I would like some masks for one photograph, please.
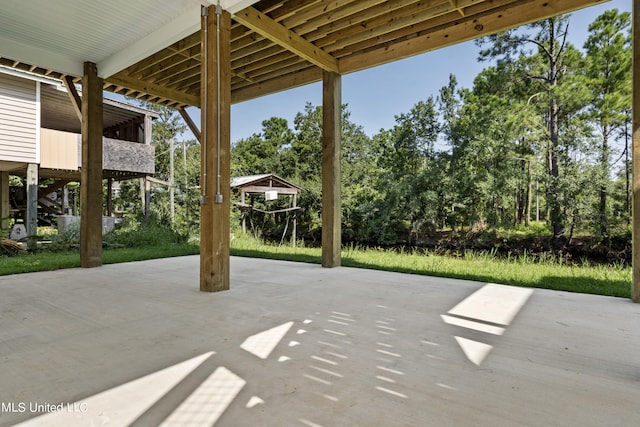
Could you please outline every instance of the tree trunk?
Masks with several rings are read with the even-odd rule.
[[[559,145],[559,108],[553,90],[557,84],[557,79],[558,67],[555,41],[556,43],[554,20],[549,20],[549,96],[550,94],[549,109],[550,161],[549,167],[550,179],[550,187],[548,193],[550,209],[550,219],[552,224],[553,234],[553,243],[554,249],[559,249],[562,245],[562,239],[564,232],[561,207],[559,197],[559,155],[558,151]]]
[[[531,160],[527,160],[527,174],[526,197],[526,202],[525,213],[524,217],[525,225],[529,225],[531,218],[532,191],[531,167]]]
[[[606,183],[609,178],[608,156],[608,137],[609,129],[605,126],[603,130],[603,136],[601,156],[601,177],[600,190],[599,213],[599,231],[602,239],[607,240],[607,217],[606,213],[607,197],[607,187]]]

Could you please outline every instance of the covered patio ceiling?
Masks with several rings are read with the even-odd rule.
[[[232,102],[239,102],[321,80],[323,70],[346,74],[365,69],[602,2],[603,0],[356,0],[331,1],[322,0],[226,0],[221,6],[232,14],[231,46]],[[58,78],[68,75],[79,79],[82,75],[82,63],[88,61],[96,63],[99,75],[105,79],[104,89],[122,95],[175,107],[199,106],[201,61],[200,6],[215,3],[207,0],[111,0],[107,9],[102,2],[33,0],[4,0],[0,17],[0,64]]]

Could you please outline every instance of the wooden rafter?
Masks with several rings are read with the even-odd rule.
[[[237,14],[234,18],[237,21],[268,39],[323,69],[329,71],[338,72],[338,65],[336,60],[330,55],[307,41],[303,38],[252,7],[248,7]]]
[[[185,105],[200,106],[200,97],[198,96],[175,90],[166,88],[166,87],[134,79],[122,73],[120,73],[106,79],[108,83],[125,87],[137,91],[145,93],[151,93],[167,100],[175,101]]]
[[[458,0],[449,0],[451,6],[459,12],[461,16],[465,16],[464,11],[461,7],[458,7]]]

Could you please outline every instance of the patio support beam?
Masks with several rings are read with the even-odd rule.
[[[230,281],[229,259],[230,255],[230,116],[231,94],[231,15],[224,10],[217,16],[215,6],[210,6],[202,20],[202,33],[201,106],[202,139],[201,148],[201,208],[200,231],[200,290],[204,292],[215,292],[229,289]]]
[[[633,44],[633,60],[632,71],[633,75],[632,98],[632,151],[633,155],[632,159],[633,167],[632,175],[633,189],[633,208],[632,229],[633,233],[632,242],[632,262],[633,266],[632,285],[632,300],[636,303],[640,303],[640,0],[633,0]]]
[[[323,105],[322,166],[322,267],[336,267],[341,265],[341,176],[340,163],[341,141],[341,76],[335,72],[323,71]]]
[[[103,99],[102,95],[103,81],[97,74],[97,66],[93,63],[85,62],[82,83],[83,94],[82,99],[82,159],[80,197],[81,214],[80,237],[80,254],[81,266],[86,268],[95,267],[102,265],[102,201],[103,197],[102,188],[103,108]]]

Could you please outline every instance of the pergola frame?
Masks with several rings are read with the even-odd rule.
[[[201,291],[215,291],[229,289],[229,192],[230,104],[318,81],[323,81],[322,213],[323,229],[323,267],[340,266],[340,123],[341,75],[361,70],[596,4],[602,0],[390,0],[352,0],[341,2],[264,0],[222,1],[222,12],[209,0],[183,0],[193,7],[150,33],[95,64],[91,57],[85,58],[83,76],[78,75],[79,66],[69,58],[60,58],[38,46],[23,50],[24,43],[3,34],[0,16],[0,63],[54,77],[83,82],[83,156],[87,156],[83,176],[82,266],[88,267],[101,265],[101,228],[98,219],[101,204],[95,170],[101,162],[96,140],[101,124],[95,105],[101,96],[101,89],[177,108],[185,117],[184,108],[191,106],[202,107],[202,135],[193,123],[188,123],[202,143],[202,186],[206,188],[201,197]],[[633,301],[640,301],[640,220],[640,39],[636,30],[633,39],[633,193]],[[151,2],[155,14],[177,6],[168,2]],[[635,29],[640,27],[640,0],[633,0]],[[45,0],[34,0],[19,7],[45,6]],[[91,7],[81,1],[75,10]],[[24,18],[23,28],[29,32],[28,18]],[[203,3],[206,16],[198,10]],[[105,23],[106,32],[115,31]]]

